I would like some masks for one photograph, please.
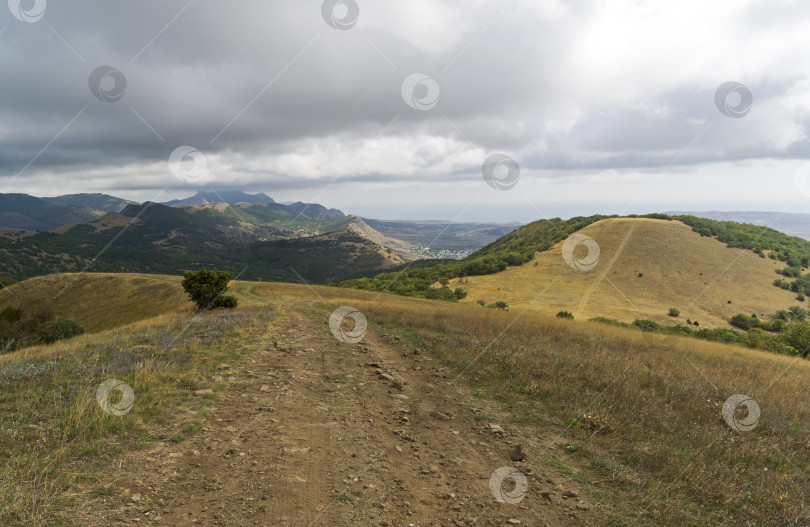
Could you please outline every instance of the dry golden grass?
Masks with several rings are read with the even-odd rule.
[[[95,331],[112,328],[165,313],[191,313],[191,307],[180,285],[181,277],[141,274],[72,273],[36,277],[19,283],[0,291],[0,309],[9,306],[22,308],[26,314],[48,309],[57,316],[75,321],[87,331]]]
[[[518,439],[540,453],[530,461],[536,473],[561,475],[575,479],[595,506],[601,525],[803,525],[810,521],[802,506],[810,474],[810,403],[803,395],[810,382],[810,364],[804,360],[694,339],[663,336],[582,321],[561,320],[540,313],[513,308],[510,312],[351,290],[288,284],[233,282],[230,291],[241,299],[238,311],[249,317],[264,313],[269,302],[282,314],[287,306],[307,307],[313,303],[326,318],[333,308],[349,304],[365,313],[373,330],[401,335],[404,345],[418,347],[461,375],[456,381],[511,416],[505,424],[526,432]],[[132,448],[138,434],[150,431],[150,420],[112,421],[93,414],[92,380],[59,369],[35,379],[10,381],[9,367],[25,371],[25,363],[41,364],[58,359],[70,364],[109,363],[110,354],[178,333],[187,316],[168,312],[150,320],[53,345],[20,351],[0,359],[3,384],[0,414],[6,416],[1,429],[13,432],[3,445],[13,455],[4,457],[2,499],[7,505],[0,518],[24,518],[27,525],[45,523],[94,499],[94,463],[115,448]],[[189,332],[180,346],[182,356],[195,357],[191,366],[171,378],[159,367],[167,357],[158,353],[132,365],[129,378],[156,420],[161,415],[170,430],[188,417],[176,408],[191,387],[198,386],[235,343],[238,355],[251,353],[250,335],[259,331],[253,318],[223,341],[202,347]],[[722,402],[738,392],[754,398],[763,412],[755,430],[734,432],[721,417]],[[563,440],[567,448],[549,449],[544,442],[552,435]],[[75,399],[55,395],[74,385],[81,386]],[[67,464],[72,468],[54,477],[47,468]],[[175,278],[159,277],[170,287],[180,288]],[[118,278],[127,288],[133,276],[122,276]],[[594,423],[607,425],[602,434]],[[23,483],[14,491],[9,482]],[[75,311],[76,318],[89,316]]]
[[[95,525],[93,509],[95,501],[110,493],[117,482],[110,479],[110,467],[114,458],[127,450],[151,447],[157,440],[178,442],[205,425],[209,410],[228,383],[212,381],[218,363],[239,364],[243,356],[255,351],[252,346],[272,328],[273,312],[266,307],[204,314],[192,317],[176,314],[163,314],[151,319],[53,344],[25,349],[0,357],[0,504],[0,525],[30,526]],[[102,381],[112,378],[123,380],[134,389],[136,411],[119,416],[104,413],[96,402],[96,390]],[[193,398],[192,390],[212,387],[214,395]],[[109,402],[116,403],[114,392]]]
[[[579,271],[568,266],[561,256],[562,242],[550,250],[536,255],[534,260],[493,275],[469,277],[465,283],[453,280],[450,287],[461,287],[468,291],[465,303],[505,301],[514,309],[525,309],[553,315],[562,310],[571,311],[578,320],[601,316],[629,322],[641,318],[672,325],[687,319],[698,320],[703,327],[730,327],[726,321],[736,313],[772,315],[776,311],[798,304],[792,293],[774,287],[775,269],[784,267],[784,263],[761,258],[751,251],[730,248],[713,238],[702,237],[681,222],[636,218],[617,218],[600,221],[579,231],[597,241],[600,247],[599,264],[592,271]],[[678,319],[666,316],[669,308],[677,308],[682,313]],[[618,251],[629,232],[624,248]],[[581,247],[581,257],[587,252]]]
[[[594,323],[560,320],[534,313],[507,313],[470,307],[386,298],[380,302],[355,300],[352,305],[389,331],[401,330],[412,337],[413,344],[426,349],[464,376],[459,380],[510,408],[515,422],[534,427],[539,437],[552,431],[570,442],[565,452],[551,452],[540,463],[539,473],[550,467],[582,483],[605,513],[604,522],[616,525],[705,525],[709,524],[770,525],[810,520],[803,510],[805,489],[810,478],[810,404],[803,396],[810,379],[810,365],[804,360],[687,338],[668,338]],[[758,426],[751,432],[735,432],[721,417],[722,404],[729,396],[740,393],[754,398],[763,410]],[[590,426],[595,419],[606,424],[611,433],[601,434]],[[522,439],[531,445],[538,437],[527,436]]]

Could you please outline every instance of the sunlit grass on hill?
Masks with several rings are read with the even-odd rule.
[[[507,311],[329,287],[237,281],[228,290],[241,300],[236,312],[207,314],[195,320],[187,303],[179,302],[176,312],[48,346],[29,348],[0,358],[0,403],[2,462],[0,522],[25,525],[77,523],[83,509],[105,492],[103,461],[116,452],[147,445],[153,434],[179,438],[202,423],[212,400],[189,397],[193,389],[222,386],[209,381],[215,364],[254,352],[269,326],[269,303],[279,318],[290,308],[318,311],[325,327],[329,313],[338,306],[351,305],[368,316],[371,330],[402,336],[401,346],[419,349],[459,374],[459,384],[512,416],[503,425],[521,428],[523,444],[536,445],[552,434],[569,446],[553,450],[538,448],[530,464],[537,472],[576,478],[608,525],[802,524],[806,520],[803,497],[810,475],[810,403],[802,396],[810,381],[810,364],[806,360],[693,339],[663,336],[578,320],[564,320],[514,307]],[[138,410],[116,419],[100,411],[94,399],[94,389],[107,377],[118,377],[133,386]],[[722,418],[722,403],[734,394],[745,394],[757,401],[763,413],[756,427],[748,432],[733,431]],[[164,277],[167,288],[181,290],[174,278]],[[131,276],[121,276],[122,287],[130,287]],[[75,318],[90,316],[77,308]],[[100,275],[91,280],[115,282]]]
[[[163,313],[184,312],[191,313],[192,307],[179,284],[182,278],[162,275],[96,273],[68,273],[31,278],[0,291],[0,310],[7,306],[21,308],[26,314],[46,310],[60,317],[75,321],[88,332],[112,328],[148,318]]]
[[[464,303],[506,301],[513,310],[527,309],[551,315],[563,310],[572,312],[577,319],[604,317],[630,322],[636,319],[650,319],[662,324],[673,325],[697,320],[702,327],[731,327],[727,321],[737,313],[771,316],[778,310],[797,304],[794,293],[774,287],[775,270],[785,267],[784,263],[761,257],[749,250],[730,248],[716,239],[702,236],[680,222],[640,218],[611,218],[593,224],[579,231],[599,243],[600,252],[598,264],[591,271],[580,271],[569,266],[562,257],[560,244],[549,250],[535,255],[534,259],[520,266],[510,267],[500,273],[452,280],[450,288],[463,287],[468,293]],[[667,315],[671,308],[679,309],[679,316],[674,318]]]
[[[765,525],[805,518],[804,495],[810,476],[810,405],[802,395],[810,381],[810,364],[806,361],[722,344],[649,334],[586,322],[556,320],[536,313],[506,312],[469,307],[386,298],[377,302],[357,301],[352,305],[389,332],[400,331],[456,371],[464,372],[460,381],[510,408],[515,421],[536,429],[540,437],[552,430],[568,440],[570,448],[537,461],[541,467],[549,465],[587,485],[590,496],[604,507],[611,525],[654,524],[667,525],[745,524]],[[756,399],[763,411],[757,427],[751,432],[735,432],[722,420],[722,402],[738,392]],[[593,421],[605,424],[610,433],[598,433]],[[538,442],[531,435],[522,439],[529,444]]]

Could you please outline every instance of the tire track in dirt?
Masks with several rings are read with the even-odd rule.
[[[450,370],[432,367],[430,359],[392,339],[369,330],[362,342],[354,345],[337,342],[326,325],[328,314],[301,302],[289,311],[289,326],[263,336],[257,348],[231,376],[231,383],[205,428],[181,444],[159,443],[152,451],[127,453],[118,473],[120,493],[101,504],[98,525],[277,525],[281,526],[394,525],[579,525],[587,523],[587,506],[563,498],[560,483],[534,473],[530,463],[509,460],[508,449],[520,437],[516,430],[493,431],[470,415],[471,396],[453,383]],[[512,465],[527,474],[530,490],[518,504],[496,502],[488,481],[497,468]],[[526,451],[530,460],[543,454],[535,448]]]

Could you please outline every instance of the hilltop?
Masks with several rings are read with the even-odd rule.
[[[461,260],[409,267],[371,277],[340,282],[340,286],[405,295],[531,310],[552,314],[567,312],[578,318],[603,318],[625,323],[640,319],[670,326],[729,328],[729,319],[738,313],[768,321],[791,309],[799,320],[808,314],[802,306],[810,290],[810,275],[804,274],[810,265],[810,242],[766,227],[685,216],[673,217],[655,213],[644,217],[591,216],[537,221],[519,228]],[[571,239],[577,248],[576,254],[564,258],[563,247]],[[589,268],[581,271],[573,260],[594,257]]]
[[[463,287],[469,294],[463,302],[472,303],[482,299],[489,303],[499,300],[505,301],[515,310],[527,309],[552,315],[565,309],[581,319],[601,316],[631,322],[635,319],[650,319],[667,325],[690,319],[708,327],[729,327],[728,320],[736,313],[770,316],[776,311],[797,304],[794,293],[774,287],[775,271],[785,267],[785,263],[759,256],[750,250],[729,247],[716,239],[700,235],[682,222],[642,218],[609,218],[594,223],[577,232],[596,240],[600,251],[598,263],[591,271],[581,271],[568,265],[562,256],[562,241],[522,265],[509,267],[500,273],[452,280],[451,286]],[[669,308],[676,308],[681,312],[677,320],[667,315]],[[580,257],[587,252],[582,246]]]
[[[162,204],[173,207],[186,206],[197,206],[206,205],[210,203],[225,203],[229,204],[244,203],[249,203],[253,204],[260,203],[272,204],[277,203],[272,198],[263,193],[250,194],[236,190],[223,190],[217,191],[199,191],[194,195],[187,198],[171,200]]]

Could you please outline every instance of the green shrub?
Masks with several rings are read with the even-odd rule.
[[[508,310],[508,304],[504,301],[497,301],[496,303],[495,301],[494,307],[500,309],[504,310]]]
[[[460,300],[466,298],[467,294],[468,294],[464,289],[460,288],[456,288],[454,292],[454,295],[456,299]]]
[[[237,307],[238,300],[235,296],[229,295],[227,296],[222,296],[216,299],[213,307],[218,308],[228,308],[228,309]]]
[[[480,299],[476,302],[482,307],[486,305],[486,301],[482,299]]]
[[[760,326],[760,322],[758,318],[754,317],[750,317],[743,314],[737,314],[729,321],[731,325],[746,331]]]
[[[181,285],[190,298],[197,306],[198,310],[204,310],[214,308],[234,308],[237,304],[237,299],[232,296],[222,296],[227,289],[232,274],[228,271],[210,270],[203,268],[197,271],[190,271],[185,273]]]
[[[674,308],[670,308],[668,312],[668,315],[671,317],[677,317],[680,315],[680,311],[678,309]]]
[[[21,309],[8,306],[0,312],[0,320],[4,321],[10,324],[14,324],[20,321],[23,313]]]
[[[24,316],[23,311],[17,308],[7,307],[0,314],[0,353],[10,352],[25,347],[44,343],[48,344],[84,333],[84,329],[71,320],[54,318],[53,314],[47,311],[39,311],[31,315]]]
[[[808,311],[804,309],[799,306],[791,306],[788,311],[790,314],[790,318],[795,321],[804,321],[808,315]]]
[[[83,334],[84,332],[83,328],[73,321],[65,319],[58,319],[44,324],[40,330],[40,335],[43,342],[49,343]]]
[[[573,314],[568,311],[561,311],[556,314],[557,319],[558,318],[574,319],[574,318]]]
[[[810,322],[806,321],[801,321],[789,325],[781,336],[782,341],[787,345],[793,348],[797,354],[806,357],[810,352]]]

